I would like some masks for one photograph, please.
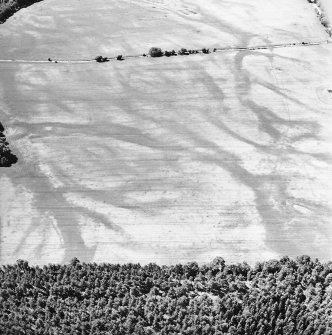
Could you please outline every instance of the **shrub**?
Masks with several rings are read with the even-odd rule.
[[[324,15],[322,15],[321,18],[321,22],[324,27],[327,28],[329,27],[329,22],[326,16]]]
[[[189,51],[187,49],[183,48],[181,48],[178,52],[179,55],[189,55]]]
[[[103,62],[107,62],[108,60],[108,58],[106,57],[98,56],[95,58],[96,62],[102,63]]]
[[[0,167],[9,167],[17,162],[18,160],[17,156],[13,154],[9,148],[5,145],[6,146],[0,147]]]
[[[161,57],[163,56],[163,52],[162,52],[161,48],[156,47],[152,47],[149,51],[149,55],[152,57]]]
[[[4,128],[0,122],[0,167],[9,167],[17,162],[18,159],[17,158],[11,151],[6,140],[6,138],[2,131],[4,131]]]

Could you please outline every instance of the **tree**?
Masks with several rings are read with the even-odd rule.
[[[225,260],[221,257],[215,257],[212,262],[211,265],[212,271],[213,269],[213,274],[216,274],[218,271],[222,271],[225,266]]]
[[[163,56],[163,52],[162,52],[161,48],[156,47],[152,47],[151,49],[150,47],[149,54],[152,57],[161,57]]]
[[[70,261],[70,266],[75,267],[76,267],[76,265],[80,263],[79,259],[75,257]]]

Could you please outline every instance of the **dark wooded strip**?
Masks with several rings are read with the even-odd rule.
[[[131,264],[93,264],[80,263],[76,257],[68,265],[29,266],[28,262],[19,259],[15,265],[3,266],[0,271],[0,330],[2,334],[140,334],[188,334],[219,334],[263,334],[332,334],[332,323],[330,315],[332,279],[332,262],[324,264],[307,256],[301,256],[294,260],[287,257],[256,264],[252,267],[245,263],[234,265],[227,265],[223,259],[219,257],[209,264],[201,266],[194,262],[183,265],[167,266]]]

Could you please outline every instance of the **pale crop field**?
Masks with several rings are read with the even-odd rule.
[[[262,0],[174,1],[47,0],[18,12],[0,27],[0,113],[12,151],[18,156],[19,162],[10,168],[0,170],[1,263],[13,262],[20,257],[32,263],[66,262],[76,256],[82,261],[111,262],[132,262],[168,264],[190,261],[206,262],[219,255],[232,262],[252,262],[285,255],[306,254],[326,260],[332,257],[332,229],[331,225],[332,197],[331,141],[332,75],[332,45],[326,43],[328,37],[310,4],[303,0],[282,1]],[[268,50],[229,51],[165,58],[134,58],[100,64],[93,62],[79,62],[97,56],[140,55],[154,45],[169,50],[182,48],[244,47],[270,45]],[[276,48],[275,44],[297,43],[303,41],[324,43]],[[79,61],[67,63],[39,62],[48,58]],[[7,62],[11,59],[29,61]]]
[[[321,5],[327,16],[330,22],[331,25],[332,15],[332,2],[328,0],[320,0]]]

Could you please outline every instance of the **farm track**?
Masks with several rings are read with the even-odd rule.
[[[322,45],[327,44],[331,44],[332,42],[331,40],[323,40],[325,41],[309,42],[300,42],[277,44],[266,45],[262,45],[247,47],[238,47],[218,48],[214,48],[215,51],[209,53],[223,52],[234,51],[245,51],[266,50],[276,48],[281,48],[298,47],[300,46],[304,47]],[[68,60],[50,60],[52,61],[46,60],[29,60],[7,59],[0,59],[0,63],[33,63],[31,64],[38,63],[73,63],[77,64],[82,63],[89,63],[96,62],[96,59]],[[148,55],[144,56],[141,54],[139,55],[131,55],[123,56],[123,59],[121,61],[129,59],[142,58],[147,58],[145,57],[152,58]],[[117,60],[117,57],[106,57],[107,61],[113,60]],[[203,53],[202,50],[198,50],[199,55]]]

